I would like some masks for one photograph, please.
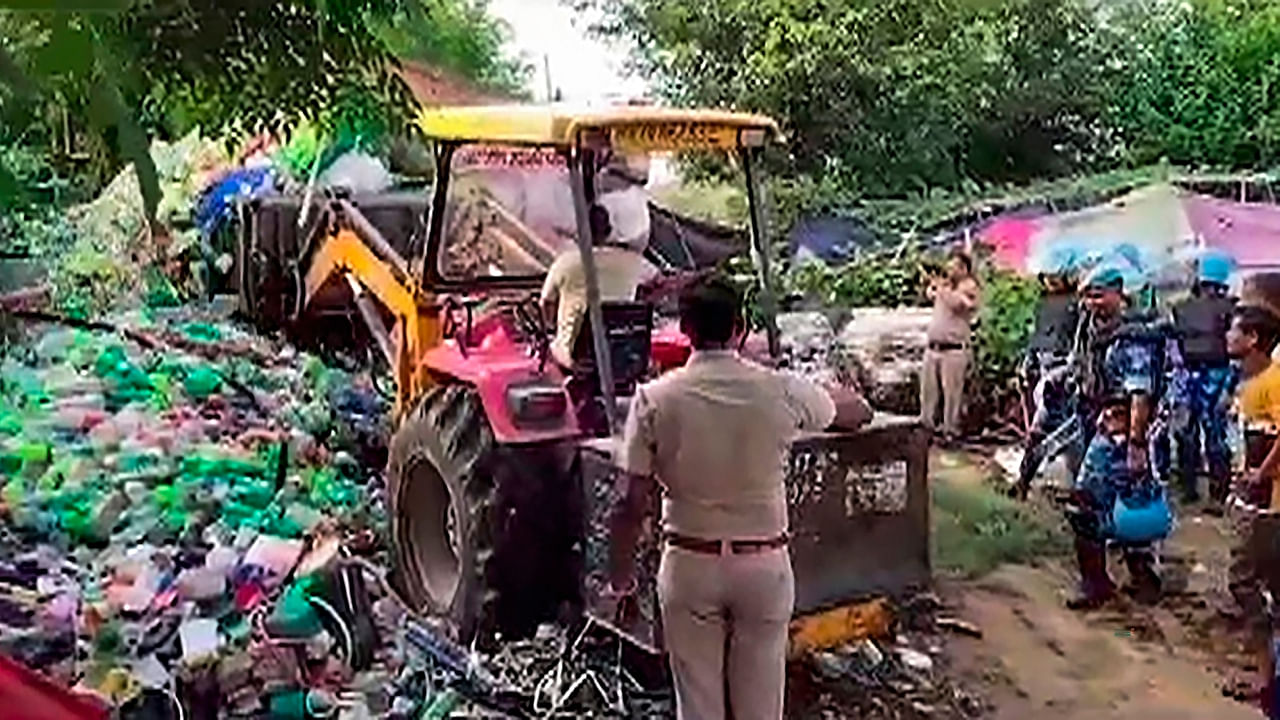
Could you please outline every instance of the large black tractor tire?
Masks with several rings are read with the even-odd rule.
[[[407,416],[390,443],[387,475],[394,562],[391,584],[414,611],[450,618],[461,641],[486,644],[498,634],[517,636],[528,634],[578,598],[581,534],[573,479],[567,471],[564,453],[556,447],[510,447],[497,445],[476,389],[463,385],[444,385],[429,392]]]

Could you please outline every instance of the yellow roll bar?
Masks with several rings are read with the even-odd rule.
[[[418,119],[419,126],[429,138],[449,141],[568,146],[574,145],[580,135],[595,131],[607,133],[612,146],[639,151],[668,151],[702,149],[732,149],[743,146],[757,146],[778,138],[780,131],[775,121],[763,115],[713,110],[696,110],[647,106],[617,106],[594,109],[584,109],[560,105],[503,105],[422,109]]]

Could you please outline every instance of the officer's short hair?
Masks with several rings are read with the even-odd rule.
[[[722,345],[730,340],[741,319],[742,307],[741,293],[731,281],[721,276],[712,276],[686,287],[679,299],[679,310],[681,326],[692,335],[695,343],[706,345]]]
[[[1232,314],[1241,331],[1252,334],[1256,337],[1259,349],[1267,353],[1273,352],[1276,346],[1280,341],[1280,319],[1271,311],[1262,307],[1250,305],[1243,305],[1236,308]]]

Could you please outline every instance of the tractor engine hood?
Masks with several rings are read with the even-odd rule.
[[[539,357],[531,345],[514,340],[507,322],[486,317],[476,322],[470,332],[472,343],[465,343],[458,338],[448,338],[424,354],[421,364],[436,378],[452,378],[476,388],[497,442],[504,443],[533,443],[572,437],[580,432],[565,389],[566,376],[554,362]]]

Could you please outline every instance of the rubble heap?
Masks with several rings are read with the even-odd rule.
[[[0,364],[0,653],[115,711],[120,718],[441,718],[464,712],[501,716],[668,717],[670,696],[624,671],[619,636],[590,621],[573,628],[543,627],[535,639],[502,645],[490,656],[454,645],[449,628],[407,613],[386,585],[386,521],[382,482],[389,404],[370,375],[339,370],[315,357],[245,332],[219,316],[203,317],[189,309],[149,318],[139,314],[110,318],[119,333],[42,324]]]
[[[780,313],[778,320],[782,348],[788,368],[822,381],[852,377],[865,389],[872,404],[877,410],[912,416],[919,412],[918,379],[926,342],[926,330],[931,311],[926,308],[899,308],[895,309],[857,308],[837,334],[828,315],[820,312]]]
[[[906,599],[896,610],[898,616],[895,630],[882,637],[867,637],[835,648],[807,653],[790,665],[789,718],[864,718],[868,720],[922,720],[926,718],[943,718],[949,720],[973,720],[990,716],[993,709],[988,701],[965,684],[958,682],[948,671],[948,634],[981,638],[982,629],[946,614],[940,600],[930,592]]]

